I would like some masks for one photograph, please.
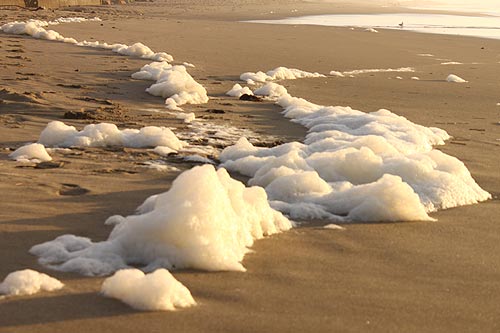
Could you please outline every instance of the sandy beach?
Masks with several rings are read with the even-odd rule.
[[[463,161],[478,184],[494,198],[485,202],[430,213],[438,222],[358,223],[344,224],[345,230],[324,230],[325,221],[307,221],[292,230],[257,241],[243,262],[248,272],[173,271],[174,276],[188,288],[199,305],[171,312],[140,312],[98,293],[104,279],[51,270],[39,264],[28,249],[64,234],[82,235],[96,241],[106,240],[112,228],[103,223],[111,214],[130,215],[148,196],[166,191],[179,173],[196,165],[175,155],[164,159],[177,169],[162,172],[148,167],[147,162],[159,158],[152,150],[131,148],[82,148],[50,152],[58,167],[45,169],[12,161],[7,155],[27,142],[35,142],[49,121],[59,120],[80,129],[87,124],[106,121],[126,129],[151,125],[175,127],[177,132],[187,131],[187,125],[173,116],[150,109],[163,109],[163,99],[143,92],[152,83],[133,79],[130,75],[151,61],[113,54],[102,50],[0,33],[0,170],[1,180],[0,203],[0,278],[19,269],[31,268],[60,279],[66,286],[61,291],[0,299],[0,332],[7,332],[452,332],[497,332],[500,328],[498,301],[500,294],[500,200],[500,103],[498,74],[500,67],[500,40],[412,33],[402,30],[384,30],[375,35],[361,29],[257,24],[240,21],[326,13],[375,13],[382,10],[359,1],[305,2],[301,1],[182,0],[111,6],[72,8],[32,12],[0,8],[0,24],[29,18],[48,19],[71,16],[100,17],[103,21],[61,24],[52,28],[60,33],[78,40],[99,40],[130,44],[140,41],[155,50],[167,51],[178,61],[196,64],[189,73],[208,90],[209,103],[182,107],[213,124],[248,130],[255,143],[269,147],[281,142],[302,141],[308,129],[281,116],[282,109],[271,101],[249,102],[225,95],[244,72],[266,71],[281,66],[328,74],[332,71],[413,67],[413,73],[378,72],[341,78],[331,76],[280,82],[291,94],[319,104],[348,106],[368,113],[385,108],[420,125],[440,127],[453,137],[438,149]],[[450,84],[445,81],[451,72],[469,80],[466,84]],[[92,116],[86,119],[70,119],[66,112],[89,111]],[[448,60],[461,65],[440,65]]]

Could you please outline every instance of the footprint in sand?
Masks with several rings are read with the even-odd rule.
[[[28,103],[45,104],[49,103],[45,100],[43,93],[37,92],[27,92],[21,93],[13,89],[7,88],[3,88],[5,89],[0,89],[0,100],[7,104],[18,103]],[[21,78],[15,78],[18,79],[23,79]]]
[[[17,75],[32,76],[36,76],[39,74],[34,73],[30,73],[16,72]]]
[[[45,162],[41,162],[36,164],[34,168],[37,169],[47,169],[62,168],[65,164],[66,163],[62,161],[56,162],[51,161],[47,161]]]
[[[23,60],[27,61],[31,61],[32,60],[28,57],[21,56],[19,55],[11,56],[7,55],[6,58],[13,59]]]
[[[82,195],[86,194],[90,192],[90,190],[83,188],[76,184],[63,183],[62,185],[61,183],[61,189],[59,189],[58,193],[59,195],[68,196],[75,196]]]

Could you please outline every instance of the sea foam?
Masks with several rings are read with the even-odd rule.
[[[138,269],[125,269],[117,271],[113,276],[106,279],[102,286],[101,291],[104,296],[115,298],[120,300],[136,309],[146,311],[172,311],[178,308],[184,308],[196,305],[196,303],[188,289],[171,275],[170,272],[164,269],[159,269],[147,275]]]
[[[5,294],[11,296],[31,295],[43,291],[53,291],[61,289],[64,285],[60,281],[45,274],[29,269],[17,271],[9,274],[0,285],[0,294]]]
[[[478,186],[463,163],[457,159],[433,148],[434,145],[441,145],[450,137],[445,131],[437,128],[420,126],[387,110],[366,113],[347,107],[321,106],[290,95],[282,85],[271,82],[253,92],[274,97],[283,109],[284,116],[308,128],[309,132],[303,143],[293,142],[270,148],[256,147],[243,138],[235,145],[227,148],[219,155],[224,167],[250,177],[249,184],[265,187],[273,207],[296,219],[324,218],[345,221],[380,221],[433,220],[428,216],[429,212],[487,200],[492,196]]]
[[[241,183],[231,178],[225,169],[216,170],[212,165],[205,165],[186,171],[178,176],[168,191],[149,198],[139,209],[137,215],[131,215],[121,219],[115,215],[110,223],[115,225],[107,240],[102,242],[93,242],[87,238],[70,235],[63,235],[51,241],[31,247],[30,253],[39,257],[40,263],[57,270],[77,272],[86,275],[107,275],[131,265],[142,267],[144,271],[152,271],[158,268],[192,268],[212,271],[221,270],[246,271],[241,262],[255,240],[290,229],[293,225],[287,218],[270,207],[264,190],[259,187],[246,187]]]

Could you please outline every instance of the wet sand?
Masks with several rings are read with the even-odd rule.
[[[280,26],[243,23],[236,20],[270,18],[317,13],[372,12],[376,9],[351,2],[330,3],[209,1],[205,2],[184,0],[173,3],[145,3],[113,8],[89,8],[77,13],[66,11],[27,13],[2,9],[2,23],[37,15],[56,17],[75,15],[99,16],[105,21],[62,25],[52,28],[66,36],[82,39],[129,43],[140,41],[156,50],[171,53],[177,61],[196,64],[189,72],[206,87],[212,99],[208,104],[183,108],[199,117],[210,115],[210,121],[246,128],[262,134],[262,141],[270,145],[276,137],[286,141],[303,139],[306,130],[280,116],[280,108],[269,103],[243,102],[224,95],[244,72],[285,66],[320,72],[376,68],[415,67],[416,73],[376,73],[347,78],[308,79],[282,82],[293,95],[326,105],[347,105],[366,112],[386,108],[419,124],[443,128],[454,138],[439,149],[463,161],[481,187],[493,194],[493,201],[433,213],[436,223],[398,223],[348,224],[343,231],[322,229],[321,222],[313,221],[291,231],[256,242],[253,253],[244,258],[247,273],[186,271],[174,272],[175,277],[190,289],[199,306],[174,312],[138,312],[115,300],[101,297],[98,292],[103,279],[51,271],[38,264],[28,251],[31,246],[69,233],[104,241],[112,228],[103,224],[108,215],[129,215],[148,196],[168,189],[177,172],[162,173],[145,168],[141,163],[158,157],[143,149],[77,149],[53,154],[54,160],[65,162],[62,168],[46,169],[25,168],[8,159],[9,150],[36,139],[49,120],[62,120],[79,128],[94,121],[110,121],[121,127],[140,127],[146,125],[186,126],[170,116],[145,112],[144,108],[162,108],[162,99],[143,93],[149,82],[131,80],[130,75],[149,62],[116,55],[109,52],[0,33],[0,75],[2,86],[0,109],[0,172],[2,183],[0,194],[0,278],[17,269],[31,268],[50,274],[67,285],[59,292],[0,299],[0,332],[168,332],[360,332],[444,332],[495,332],[500,328],[497,300],[500,295],[500,224],[500,110],[499,81],[500,41],[388,31],[373,34],[357,29],[304,26]],[[80,120],[63,119],[64,112],[83,109],[99,110],[98,119]],[[467,84],[450,84],[444,81],[450,72],[469,80]],[[168,162],[183,171],[193,165],[171,157]],[[464,65],[440,65],[440,59],[460,62]],[[207,114],[206,109],[224,109],[225,114]],[[429,52],[433,57],[418,56]]]

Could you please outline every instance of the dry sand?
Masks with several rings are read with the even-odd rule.
[[[60,278],[67,286],[59,292],[0,300],[0,332],[378,332],[497,332],[500,328],[498,301],[500,294],[500,140],[499,74],[500,41],[387,31],[376,34],[342,28],[261,25],[235,22],[240,19],[258,19],[293,15],[334,12],[372,12],[376,9],[350,2],[304,3],[289,1],[182,1],[111,7],[32,12],[0,10],[1,23],[29,17],[56,17],[72,15],[100,16],[105,21],[57,26],[55,30],[70,37],[129,43],[140,41],[156,50],[167,51],[178,60],[197,64],[191,72],[215,98],[206,105],[185,107],[201,117],[211,108],[225,109],[225,115],[209,114],[213,122],[254,129],[268,145],[277,137],[283,140],[301,140],[306,130],[280,117],[279,108],[269,103],[242,102],[223,95],[244,71],[270,70],[279,65],[326,73],[332,70],[413,66],[418,73],[381,73],[342,79],[334,78],[300,80],[283,83],[293,95],[328,105],[348,105],[367,112],[385,107],[422,125],[442,127],[454,137],[442,150],[464,161],[479,184],[495,198],[482,204],[441,211],[432,215],[438,223],[384,223],[347,225],[345,231],[325,230],[316,222],[255,243],[254,252],[245,258],[246,273],[183,271],[173,273],[186,285],[200,305],[176,312],[137,313],[118,301],[101,297],[98,293],[102,279],[55,272],[40,266],[28,252],[31,246],[69,232],[101,241],[111,232],[102,222],[112,214],[128,215],[149,195],[166,190],[177,172],[161,173],[144,168],[141,163],[156,157],[146,150],[86,149],[54,154],[55,160],[65,162],[64,167],[46,170],[20,166],[7,158],[9,151],[35,139],[49,120],[59,119],[80,127],[95,120],[63,120],[64,112],[100,108],[96,120],[113,122],[124,128],[151,125],[183,126],[179,120],[160,115],[145,116],[144,108],[161,108],[162,100],[142,92],[149,83],[132,80],[129,75],[148,62],[119,56],[107,52],[0,33],[0,76],[2,84],[0,111],[0,185],[0,278],[17,269],[32,268]],[[443,80],[452,72],[471,81],[462,85],[448,84]],[[465,63],[459,66],[442,66],[436,57]],[[168,161],[182,170],[192,166],[172,157]],[[435,54],[434,58],[420,57],[421,52]],[[420,76],[420,81],[409,80],[410,76]]]

